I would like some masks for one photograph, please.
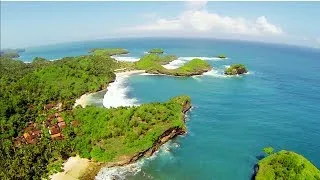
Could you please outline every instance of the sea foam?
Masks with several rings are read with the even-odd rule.
[[[130,106],[137,105],[137,99],[128,97],[127,94],[129,91],[129,87],[126,85],[127,81],[131,74],[130,74],[126,72],[122,73],[118,73],[116,78],[115,82],[109,84],[106,94],[104,96],[103,102],[103,106],[107,108],[113,107],[126,106]]]
[[[153,178],[149,175],[148,175],[142,170],[143,166],[147,166],[150,162],[156,158],[161,158],[165,159],[174,160],[174,156],[173,155],[172,150],[180,147],[179,143],[175,143],[170,140],[168,142],[161,146],[159,150],[155,152],[152,156],[145,158],[143,158],[134,163],[123,166],[120,166],[108,168],[103,168],[100,170],[95,178],[97,180],[111,180],[116,179],[123,180],[127,178],[125,177],[137,175],[138,173],[142,173],[142,175],[149,178],[149,180]]]
[[[168,69],[176,69],[182,66],[187,62],[193,59],[197,59],[196,58],[204,60],[212,60],[217,61],[222,60],[221,58],[213,57],[179,57],[179,58],[165,65],[162,66]]]
[[[133,62],[139,61],[140,58],[136,57],[132,57],[118,56],[112,56],[112,58],[116,59],[118,61]]]

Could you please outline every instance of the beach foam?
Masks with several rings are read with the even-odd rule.
[[[175,148],[179,148],[181,146],[177,143],[173,143],[171,140],[161,146],[159,150],[157,151],[151,156],[147,158],[143,158],[138,161],[135,163],[123,166],[107,168],[102,168],[99,172],[95,178],[97,180],[110,180],[117,179],[122,180],[126,179],[127,176],[133,176],[141,172],[142,171],[142,167],[147,165],[153,160],[156,158],[161,158],[173,160],[174,157],[171,151]],[[147,176],[152,179],[153,178],[149,176],[151,175],[146,175],[145,172],[142,172],[143,176]]]
[[[184,60],[182,60],[178,58],[178,59],[171,62],[169,64],[163,65],[164,68],[169,69],[175,69],[180,67],[187,62]]]
[[[128,72],[116,73],[116,78],[115,82],[109,84],[106,94],[104,96],[103,102],[103,106],[107,108],[113,107],[126,106],[130,106],[137,105],[137,99],[133,98],[128,98],[127,95],[129,88],[126,84],[129,77],[133,74],[141,73],[144,71],[130,71]]]
[[[212,60],[217,61],[222,60],[222,59],[215,57],[179,57],[179,58],[169,63],[170,64],[163,65],[164,68],[169,69],[176,69],[182,66],[187,62],[191,60],[196,58],[204,60]]]
[[[180,57],[177,59],[186,60],[188,61],[196,58],[204,60],[217,60],[215,61],[223,60],[223,59],[216,57],[207,57],[203,56],[205,57]]]
[[[112,56],[112,58],[116,59],[118,61],[133,62],[139,61],[140,58],[136,57],[132,57],[118,56]]]

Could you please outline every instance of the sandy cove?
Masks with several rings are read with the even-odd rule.
[[[77,156],[75,157],[70,157],[63,165],[63,170],[65,171],[57,173],[50,176],[50,179],[55,180],[74,180],[79,179],[89,166],[90,164],[90,160]],[[74,105],[74,107],[78,106],[79,105],[83,107],[87,106],[88,105],[88,101],[91,96],[94,93],[83,94],[79,99],[77,99]],[[132,71],[120,72],[116,73],[116,78],[114,82],[113,83],[122,78],[127,77],[134,74],[140,74],[146,72],[142,70],[134,70]],[[107,86],[109,87],[112,83],[111,83]]]
[[[114,74],[116,74],[116,78],[114,82],[110,83],[109,84],[107,88],[107,90],[109,86],[116,82],[125,77],[132,76],[130,75],[137,74],[141,74],[145,72],[144,70],[131,70],[133,71],[118,72]],[[74,107],[78,106],[79,105],[83,107],[86,107],[88,105],[88,101],[93,93],[87,93],[81,96],[81,97],[77,99],[74,105]]]

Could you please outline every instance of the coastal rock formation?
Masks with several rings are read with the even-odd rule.
[[[225,55],[221,54],[217,56],[218,58],[223,59],[227,58]]]
[[[243,74],[248,72],[248,71],[244,65],[242,64],[234,64],[232,65],[228,68],[225,70],[224,74],[229,75],[238,75]]]

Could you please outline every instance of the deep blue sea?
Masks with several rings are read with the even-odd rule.
[[[285,149],[294,151],[303,155],[320,168],[320,50],[291,46],[226,40],[206,39],[165,39],[146,38],[142,39],[127,39],[69,43],[28,49],[20,58],[29,61],[36,56],[52,59],[85,54],[92,48],[105,47],[116,47],[127,48],[131,53],[127,56],[137,58],[143,55],[148,49],[156,47],[162,48],[169,54],[174,54],[181,57],[213,57],[219,54],[226,54],[229,58],[225,60],[212,59],[207,61],[215,68],[211,72],[203,76],[184,78],[161,76],[137,75],[131,76],[126,83],[128,89],[126,98],[135,98],[140,103],[156,101],[165,101],[174,96],[184,94],[190,95],[192,99],[193,109],[189,112],[187,124],[189,134],[175,139],[163,150],[154,157],[143,163],[140,172],[133,176],[127,176],[128,179],[180,179],[250,180],[253,171],[253,167],[262,153],[262,149],[267,146],[273,146],[276,150]],[[249,70],[249,74],[233,77],[223,76],[223,68],[233,63],[244,63]]]

